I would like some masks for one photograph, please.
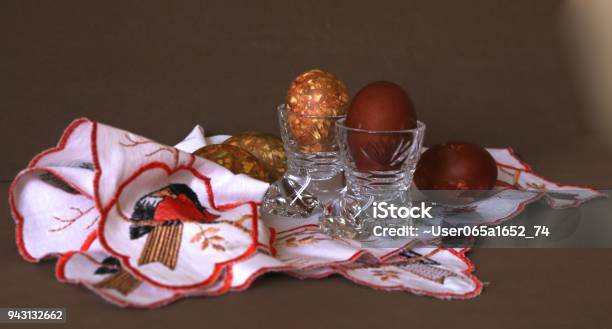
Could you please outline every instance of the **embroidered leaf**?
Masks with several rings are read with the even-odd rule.
[[[226,240],[223,237],[216,235],[214,236],[213,236],[209,238],[208,239],[213,242],[222,242]]]
[[[237,224],[241,225],[248,219],[252,218],[252,215],[243,215],[237,222]]]
[[[294,237],[290,237],[292,238],[287,239],[285,242],[288,247],[296,247],[299,245],[296,242],[296,238]]]
[[[217,244],[213,244],[212,246],[215,250],[220,251],[225,251],[226,249],[222,246]]]
[[[300,244],[310,244],[316,241],[315,237],[311,235],[312,236],[308,236],[301,239],[299,241]]]
[[[193,243],[197,242],[198,241],[203,237],[203,233],[201,232],[196,233],[191,239],[190,242]]]
[[[206,250],[204,249],[208,248],[209,244],[209,241],[206,239],[205,238],[201,245],[201,250]]]
[[[209,228],[208,228],[204,230],[204,234],[215,234],[219,232],[219,228],[211,227]]]

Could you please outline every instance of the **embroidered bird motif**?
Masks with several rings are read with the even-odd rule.
[[[188,222],[210,223],[219,217],[206,210],[199,201],[196,193],[188,186],[184,184],[171,184],[163,188],[148,194],[138,200],[135,205],[131,219],[133,223],[130,227],[130,239],[135,240],[147,234],[147,239],[138,263],[140,265],[156,262],[161,263],[171,269],[175,269],[181,242],[183,223]]]
[[[104,259],[94,273],[94,275],[109,275],[104,279],[93,286],[100,289],[113,289],[125,296],[129,294],[139,287],[142,282],[135,278],[121,267],[121,264],[117,258],[110,256]]]

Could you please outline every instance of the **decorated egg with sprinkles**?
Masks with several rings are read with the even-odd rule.
[[[245,150],[235,146],[227,144],[213,144],[200,148],[193,153],[194,155],[205,158],[218,164],[226,168],[236,174],[245,174],[256,179],[265,181],[267,176],[263,164],[252,154]]]
[[[264,167],[266,171],[266,181],[273,182],[280,178],[285,172],[287,168],[287,163],[285,151],[282,140],[274,135],[258,132],[244,132],[233,136],[225,141],[224,144],[238,147],[247,151],[256,157]]]
[[[300,145],[301,151],[306,153],[325,152],[329,151],[335,137],[335,118],[346,115],[346,108],[350,99],[345,84],[331,73],[318,69],[313,69],[302,73],[292,81],[286,96],[286,106],[288,113],[288,122],[290,130]]]

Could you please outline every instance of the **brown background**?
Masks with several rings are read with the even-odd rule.
[[[420,119],[428,124],[427,145],[448,140],[466,140],[493,147],[512,146],[544,176],[569,183],[594,185],[601,188],[612,187],[612,155],[593,135],[584,118],[585,107],[571,71],[559,19],[562,2],[549,0],[400,0],[396,1],[289,1],[267,2],[259,1],[119,2],[113,3],[1,1],[0,8],[0,140],[4,148],[0,180],[10,180],[35,153],[54,144],[65,126],[76,117],[85,116],[169,143],[178,141],[198,122],[211,132],[233,133],[245,130],[278,131],[274,107],[281,102],[291,78],[307,68],[321,67],[341,77],[353,93],[370,80],[388,79],[406,86],[415,101]],[[84,289],[54,282],[51,265],[35,266],[18,259],[7,204],[2,203],[1,246],[2,260],[0,306],[64,306],[69,308],[71,325],[99,328],[126,321],[145,328],[185,325],[243,327],[266,323],[266,327],[391,327],[398,326],[511,327],[603,328],[610,325],[610,287],[605,284],[612,274],[609,250],[590,251],[530,250],[477,250],[472,254],[481,279],[494,281],[479,299],[463,302],[445,302],[406,294],[374,292],[338,278],[302,282],[281,276],[265,277],[247,292],[218,298],[183,301],[155,312],[122,311],[102,301]],[[587,272],[588,291],[582,291],[576,280]],[[1,199],[6,200],[8,184],[3,183]]]

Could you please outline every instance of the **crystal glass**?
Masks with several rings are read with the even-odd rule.
[[[266,213],[291,217],[307,217],[317,210],[322,201],[328,199],[339,191],[344,185],[338,153],[339,151],[338,140],[336,136],[336,122],[344,116],[314,116],[288,111],[284,104],[277,108],[282,138],[287,157],[287,172],[281,179],[271,185],[266,194],[262,203],[262,211]]]
[[[426,125],[419,121],[416,128],[396,131],[377,131],[353,128],[346,126],[345,119],[339,119],[336,124],[340,157],[346,180],[346,187],[336,199],[326,204],[320,219],[321,230],[332,236],[363,240],[368,238],[375,223],[389,226],[409,224],[409,219],[375,219],[373,213],[373,205],[377,202],[385,202],[400,207],[411,206],[410,189],[412,179],[421,151]]]

